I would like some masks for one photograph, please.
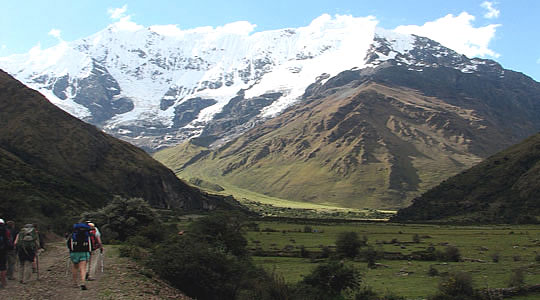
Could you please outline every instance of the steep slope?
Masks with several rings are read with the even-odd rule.
[[[67,216],[76,215],[91,207],[100,207],[116,194],[128,197],[142,197],[156,207],[195,209],[210,208],[225,204],[190,187],[176,178],[173,173],[141,150],[125,142],[118,140],[71,116],[53,105],[39,93],[26,87],[4,72],[0,71],[0,209],[5,217],[18,218],[43,215],[50,219]]]
[[[323,15],[307,26],[252,33],[255,26],[246,22],[237,22],[214,28],[209,27],[181,30],[172,25],[144,27],[125,20],[111,25],[94,35],[72,42],[63,42],[49,49],[34,48],[29,53],[0,58],[0,66],[21,81],[46,95],[49,100],[70,113],[113,134],[148,150],[179,143],[189,137],[198,135],[213,118],[233,99],[259,102],[256,106],[242,105],[250,110],[241,123],[229,124],[229,129],[262,118],[273,116],[299,98],[307,86],[323,73],[334,75],[346,69],[363,65],[363,57],[355,53],[365,53],[373,39],[376,21],[372,18],[359,18]],[[250,100],[263,97],[264,101]]]
[[[34,48],[29,53],[0,58],[0,66],[22,82],[46,95],[50,101],[77,117],[150,152],[178,144],[191,137],[212,136],[215,146],[219,146],[281,112],[301,99],[306,90],[312,86],[326,83],[329,79],[346,70],[370,70],[387,62],[392,62],[416,71],[442,66],[467,74],[489,73],[504,77],[504,70],[495,62],[479,59],[470,59],[426,38],[376,28],[377,21],[370,17],[362,18],[323,15],[311,22],[308,26],[252,33],[254,25],[244,22],[237,22],[214,28],[209,27],[181,30],[173,26],[151,26],[147,28],[126,20],[113,24],[91,36],[71,42],[63,42],[49,49]]]
[[[399,211],[393,221],[454,221],[492,223],[499,222],[514,223],[535,221],[540,214],[540,202],[537,197],[540,192],[540,134],[536,134],[521,142],[488,158],[477,165],[445,181],[414,200],[412,205]]]
[[[423,51],[422,56],[431,55],[432,62],[419,68],[413,60],[419,54],[382,61],[367,59],[373,67],[365,69],[346,71],[308,88],[301,103],[290,108],[281,115],[249,131],[213,152],[206,149],[197,152],[169,149],[155,156],[183,177],[199,177],[214,181],[219,184],[224,182],[262,193],[295,200],[354,207],[396,208],[405,206],[416,196],[448,177],[471,166],[495,152],[511,145],[540,129],[540,85],[524,75],[503,69],[493,61],[471,60],[454,52],[445,57],[436,57],[437,52]],[[197,143],[204,146],[213,140],[210,136],[197,139]],[[458,65],[475,66],[476,72],[464,72]],[[435,49],[441,46],[426,39],[417,39]],[[374,47],[371,53],[376,54],[380,49]],[[182,155],[182,163],[174,162]]]

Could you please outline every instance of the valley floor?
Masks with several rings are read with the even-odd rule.
[[[82,300],[91,299],[190,299],[163,282],[143,275],[143,269],[128,259],[119,257],[116,247],[111,246],[105,247],[104,273],[98,272],[96,281],[87,282],[88,290],[83,291],[73,285],[71,277],[71,272],[67,270],[68,266],[68,252],[63,242],[56,242],[47,244],[47,250],[40,255],[40,279],[37,281],[36,274],[32,274],[32,278],[24,285],[15,280],[9,280],[7,288],[0,290],[0,299],[53,299],[57,300],[72,299]]]

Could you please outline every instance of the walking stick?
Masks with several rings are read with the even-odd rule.
[[[105,272],[104,271],[104,257],[103,252],[100,252],[101,264],[101,273]]]
[[[40,275],[39,270],[39,250],[38,253],[36,255],[36,262],[37,276],[37,280],[41,279],[40,278],[39,273]]]

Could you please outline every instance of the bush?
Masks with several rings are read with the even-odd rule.
[[[439,274],[439,272],[435,267],[431,266],[430,267],[428,271],[428,275],[434,277],[434,276],[438,276]]]
[[[95,212],[86,212],[81,215],[81,221],[92,220],[98,227],[102,233],[104,243],[108,243],[111,239],[123,241],[130,237],[137,235],[142,228],[151,227],[153,232],[157,232],[154,227],[161,225],[161,222],[157,213],[146,201],[141,198],[124,198],[120,196],[114,196],[113,200],[106,206]]]
[[[525,277],[523,269],[515,269],[510,276],[509,281],[509,287],[513,287],[520,288],[524,286],[525,282]]]
[[[463,272],[452,273],[443,279],[439,284],[439,290],[437,294],[429,299],[434,300],[461,300],[476,299],[476,293],[474,289],[471,275],[467,273]]]
[[[301,283],[313,287],[318,291],[320,295],[324,294],[330,297],[334,297],[346,289],[356,289],[360,287],[361,278],[359,272],[351,266],[347,266],[342,263],[339,263],[334,261],[326,264],[317,266],[313,271],[313,272],[306,276]]]
[[[245,221],[245,216],[239,213],[225,212],[216,212],[210,216],[198,219],[191,224],[187,231],[187,235],[196,239],[196,240],[203,241],[218,248],[227,253],[237,256],[247,256],[248,252],[246,247],[247,245],[247,241],[243,236],[243,225]]]
[[[303,232],[306,233],[312,233],[313,231],[311,226],[307,225],[305,226],[304,227]]]
[[[414,234],[412,238],[412,241],[415,243],[420,243],[421,241],[420,236],[418,234]]]
[[[459,262],[461,258],[461,254],[459,249],[457,247],[450,245],[448,245],[445,249],[444,251],[435,250],[434,254],[438,260],[442,261]]]
[[[336,242],[336,253],[341,257],[353,258],[357,256],[359,252],[360,247],[364,245],[364,244],[359,238],[356,232],[343,232],[338,235]]]
[[[304,245],[301,245],[300,248],[300,256],[303,258],[308,258],[310,256],[310,252],[306,249]]]
[[[499,252],[495,252],[491,254],[491,258],[494,263],[498,263],[500,260],[500,254]]]
[[[233,255],[220,250],[203,241],[198,241],[192,238],[174,237],[166,243],[157,248],[151,257],[149,266],[153,268],[160,277],[168,281],[174,286],[178,288],[191,297],[204,300],[207,299],[234,299],[236,295],[236,291],[240,289],[244,278],[251,268],[248,262]]]

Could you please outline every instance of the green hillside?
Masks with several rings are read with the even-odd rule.
[[[479,164],[445,181],[414,200],[412,205],[399,211],[393,220],[398,221],[443,221],[493,223],[497,222],[512,223],[522,223],[535,222],[540,215],[540,133],[528,138],[522,142],[490,157]]]
[[[115,195],[144,198],[154,206],[163,208],[206,209],[230,205],[217,198],[209,196],[177,179],[172,172],[140,149],[106,134],[96,128],[73,117],[58,108],[37,92],[28,88],[0,70],[0,215],[5,218],[10,218],[28,221],[28,217],[46,221],[67,216],[77,215],[90,208],[101,207]]]

